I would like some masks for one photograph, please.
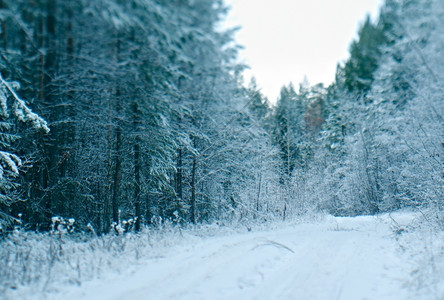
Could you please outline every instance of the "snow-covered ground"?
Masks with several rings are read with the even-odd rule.
[[[188,299],[192,300],[207,299],[354,299],[444,299],[444,289],[442,277],[444,266],[444,247],[442,230],[431,230],[432,226],[412,226],[412,224],[424,224],[419,214],[407,213],[397,213],[375,217],[337,218],[328,216],[321,219],[290,224],[286,223],[270,225],[274,230],[235,230],[225,227],[207,227],[182,230],[171,229],[125,237],[121,240],[105,239],[99,243],[108,246],[87,252],[94,244],[84,243],[83,248],[67,243],[63,244],[65,255],[58,266],[53,266],[48,280],[41,280],[30,286],[19,286],[6,294],[6,299],[156,299]],[[124,246],[127,250],[120,252],[108,251],[110,243]],[[78,277],[63,269],[65,259],[72,270],[78,269]],[[78,262],[85,252],[84,262]],[[91,269],[95,275],[88,274]]]
[[[56,294],[51,294],[53,299],[190,299],[386,299],[406,299],[413,298],[408,286],[410,266],[407,255],[403,254],[395,236],[402,233],[402,225],[411,222],[412,215],[395,215],[396,227],[389,217],[328,218],[320,222],[304,224],[290,225],[278,230],[247,233],[221,237],[206,238],[185,246],[174,247],[163,256],[150,259],[142,263],[129,274],[88,282],[79,287],[60,291]],[[400,232],[393,231],[400,228]]]

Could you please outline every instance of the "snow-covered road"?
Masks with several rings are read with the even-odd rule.
[[[247,233],[223,237],[207,238],[169,252],[164,256],[143,262],[132,274],[113,278],[106,281],[89,282],[74,290],[70,289],[63,297],[69,299],[156,299],[188,299],[192,300],[207,299],[347,299],[409,299],[405,283],[408,276],[404,259],[400,253],[388,218],[365,217],[351,218],[331,218],[315,223],[294,225],[272,231]],[[401,217],[397,222],[403,222]]]

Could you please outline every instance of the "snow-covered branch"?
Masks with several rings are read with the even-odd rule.
[[[7,109],[8,111],[7,102],[7,97],[5,92],[5,88],[12,96],[14,100],[14,113],[17,118],[21,121],[25,123],[30,121],[35,129],[42,129],[48,134],[50,130],[46,121],[35,113],[31,111],[31,110],[21,98],[17,94],[8,82],[4,80],[3,76],[0,73],[0,81],[2,85],[1,87],[3,91],[0,95],[0,103],[3,115],[8,116]]]

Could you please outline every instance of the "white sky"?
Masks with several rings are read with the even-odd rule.
[[[292,82],[296,85],[304,80],[305,75],[311,84],[322,82],[327,86],[333,81],[337,63],[345,60],[348,56],[349,45],[356,36],[359,24],[364,20],[368,12],[375,18],[382,0],[224,0],[232,8],[226,21],[227,27],[242,26],[236,37],[238,43],[244,46],[245,50],[240,53],[241,60],[247,63],[252,68],[245,73],[245,80],[247,85],[252,75],[256,78],[259,86],[271,102],[275,102],[283,85]]]

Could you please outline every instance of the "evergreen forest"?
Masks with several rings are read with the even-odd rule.
[[[374,215],[406,208],[429,208],[441,214],[444,208],[444,59],[444,3],[440,0],[386,0],[376,21],[368,17],[360,26],[358,36],[350,46],[348,60],[338,64],[335,82],[330,85],[301,83],[283,86],[276,104],[271,105],[254,80],[245,85],[242,73],[246,67],[238,59],[239,46],[233,38],[237,28],[226,30],[220,26],[228,11],[222,0],[0,0],[0,229],[5,234],[19,224],[28,230],[43,232],[50,230],[55,222],[75,223],[76,230],[86,231],[91,227],[98,233],[136,231],[168,221],[178,225],[189,224],[268,222],[319,212],[340,216]]]

